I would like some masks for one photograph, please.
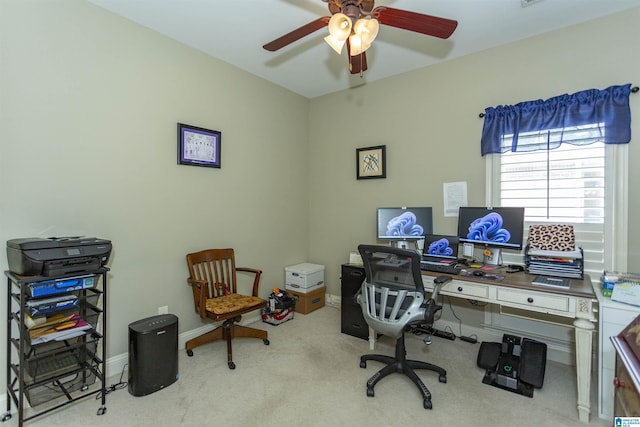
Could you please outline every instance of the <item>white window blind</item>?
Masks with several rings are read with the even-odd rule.
[[[491,181],[488,197],[491,206],[525,206],[525,239],[528,233],[528,226],[533,224],[556,223],[573,223],[576,236],[576,244],[584,250],[585,273],[591,274],[592,279],[598,279],[603,269],[613,269],[617,259],[619,269],[626,269],[626,262],[613,254],[626,252],[626,239],[614,238],[622,233],[626,234],[626,221],[615,221],[616,231],[613,230],[614,218],[622,218],[616,211],[622,208],[626,209],[626,184],[620,188],[620,182],[626,182],[626,159],[616,156],[614,150],[620,147],[607,147],[601,142],[594,142],[602,138],[596,125],[569,129],[554,129],[519,135],[518,150],[542,149],[538,151],[508,151],[500,155],[492,155],[488,177]],[[556,148],[547,149],[561,132],[565,142]],[[511,147],[511,136],[505,136],[503,144]],[[581,143],[589,142],[589,145],[574,145],[566,141]],[[622,181],[615,175],[622,172],[625,176]],[[505,262],[510,262],[509,255],[505,253]]]

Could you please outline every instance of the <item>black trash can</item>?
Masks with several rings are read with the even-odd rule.
[[[163,314],[139,320],[129,324],[129,348],[128,391],[134,396],[142,396],[150,394],[170,385],[178,379],[178,317],[171,314]]]

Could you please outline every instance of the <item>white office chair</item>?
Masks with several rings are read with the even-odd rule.
[[[446,370],[435,365],[426,362],[406,359],[404,332],[407,326],[419,323],[430,327],[434,320],[434,314],[443,307],[435,303],[441,287],[453,278],[446,276],[437,277],[434,281],[434,290],[430,298],[425,302],[425,292],[420,269],[420,254],[414,251],[384,246],[360,245],[358,248],[364,263],[366,279],[362,286],[358,300],[361,306],[364,318],[368,325],[377,332],[396,339],[395,356],[372,354],[361,356],[360,367],[365,369],[367,360],[379,361],[387,364],[367,381],[367,396],[373,397],[375,384],[390,373],[401,373],[407,375],[418,387],[423,397],[423,405],[425,409],[432,409],[431,393],[414,371],[416,369],[426,369],[439,373],[439,382],[446,383]]]

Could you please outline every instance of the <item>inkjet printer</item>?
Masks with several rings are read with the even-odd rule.
[[[66,237],[64,238],[31,238],[13,239],[7,241],[7,256],[10,271],[18,275],[31,276],[54,276],[90,272],[98,269],[107,263],[112,249],[111,241],[92,237],[87,238],[75,237]]]

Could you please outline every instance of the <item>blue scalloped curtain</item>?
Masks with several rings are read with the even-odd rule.
[[[629,143],[631,136],[629,98],[631,84],[612,86],[603,90],[591,89],[575,93],[570,95],[566,94],[548,99],[523,102],[513,105],[486,108],[481,143],[482,156],[492,153],[503,153],[509,151],[525,151],[548,150],[556,148],[563,142],[569,142],[576,145],[586,145],[598,141],[608,144],[620,144]],[[582,126],[588,126],[591,130],[595,125],[599,131],[600,138],[575,139],[575,133]],[[531,138],[526,138],[526,143],[518,144],[520,135],[527,136],[539,131],[547,135],[543,144],[537,139],[538,143],[531,143]]]

